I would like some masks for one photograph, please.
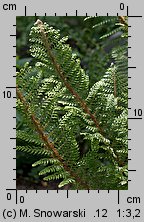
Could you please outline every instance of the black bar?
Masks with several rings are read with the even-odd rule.
[[[13,47],[16,48],[15,44]]]
[[[46,14],[45,12],[45,16],[48,16]]]
[[[35,12],[35,16],[37,16],[37,14]]]
[[[107,16],[109,16],[109,14],[107,12]]]
[[[16,191],[16,189],[5,189],[8,191],[14,191],[12,190]]]
[[[68,194],[69,194],[67,189],[67,198],[69,198]]]
[[[12,76],[15,78],[16,76],[17,75]]]
[[[47,192],[48,194],[48,189]]]
[[[127,67],[130,68],[137,68],[135,67]]]
[[[16,33],[15,35],[13,34],[12,34],[9,36],[16,37]]]
[[[136,172],[136,170],[127,170],[130,172]]]
[[[133,108],[128,108],[129,110]]]
[[[127,8],[127,17],[129,13],[128,5]]]
[[[25,7],[25,17],[26,15],[26,5]]]
[[[77,15],[77,9],[76,11],[76,17]]]
[[[68,14],[66,12],[66,16],[68,16]]]
[[[17,199],[18,201],[18,196],[17,189],[16,190],[16,204],[18,203]]]
[[[100,192],[98,189],[98,194]]]
[[[130,90],[133,89],[129,87],[128,89]]]
[[[15,109],[17,107],[12,107]]]
[[[132,117],[134,118],[129,118],[127,119],[132,119],[132,120],[136,119],[137,121],[137,119],[141,120],[143,118],[141,117]]]
[[[55,16],[58,16],[56,14],[55,12]]]
[[[129,46],[128,49],[131,48],[133,48]]]
[[[130,178],[128,181],[129,182],[131,182]]]
[[[96,13],[96,16],[98,16],[98,13]]]
[[[128,98],[130,100],[133,98]]]
[[[16,25],[14,25],[12,26],[16,27]]]
[[[129,38],[133,36],[129,35],[128,38],[129,36]]]
[[[88,190],[88,194],[90,192],[89,188]]]
[[[128,79],[129,79],[133,78],[129,76]]]
[[[129,25],[128,25],[129,28],[133,26]]]
[[[133,18],[139,18],[143,16],[141,16],[127,16]]]
[[[15,177],[13,180],[14,181],[16,181]]]
[[[38,192],[37,188],[36,191],[35,189],[36,193]]]
[[[133,129],[128,129],[130,131]]]
[[[12,149],[16,150],[16,148],[14,148]]]
[[[128,158],[128,161],[133,160],[130,158]]]
[[[86,12],[86,18],[88,16]]]
[[[13,169],[13,171],[16,171],[16,169]]]
[[[16,58],[16,56],[13,56],[13,58]]]
[[[118,189],[118,204],[120,204],[120,193]]]
[[[58,194],[59,190],[57,190],[57,192]]]
[[[16,158],[17,157],[12,158],[15,160]]]
[[[130,151],[133,149],[128,149]]]
[[[129,56],[128,58],[133,58]]]
[[[128,141],[131,141],[131,139],[128,139]]]
[[[14,68],[16,68],[15,64],[13,67]]]
[[[14,128],[12,129],[16,130],[16,128]]]
[[[14,117],[12,118],[16,119],[16,117]]]
[[[16,139],[16,136],[15,138],[13,137],[9,138],[12,139]]]
[[[108,193],[110,193],[110,190],[108,190]]]
[[[119,14],[117,12],[117,16],[119,16]]]
[[[9,89],[11,88],[12,90],[12,88],[16,89],[16,87],[5,87]]]
[[[79,192],[77,189],[77,194]]]

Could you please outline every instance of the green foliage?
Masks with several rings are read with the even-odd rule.
[[[110,27],[114,27],[118,25],[121,32],[117,41],[122,45],[116,45],[112,51],[107,64],[108,67],[101,79],[93,84],[94,79],[91,80],[90,75],[82,69],[80,60],[67,43],[69,37],[61,37],[60,32],[49,25],[38,20],[31,29],[30,36],[30,51],[36,62],[32,65],[27,62],[24,66],[17,74],[17,112],[22,120],[22,127],[17,128],[17,149],[34,155],[35,154],[40,156],[38,161],[33,164],[33,166],[41,166],[42,168],[39,173],[47,181],[60,179],[59,189],[64,186],[70,184],[71,189],[127,189],[127,154],[128,150],[127,137],[128,128],[127,124],[128,88],[127,65],[127,17],[113,17],[109,20],[105,16],[102,21],[98,22],[95,26],[103,27],[103,25],[110,23]],[[117,28],[114,30],[108,30],[108,34],[102,35],[107,38],[117,32]],[[86,22],[92,20],[97,18],[89,18]]]

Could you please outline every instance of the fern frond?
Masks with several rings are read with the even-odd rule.
[[[112,23],[116,24],[114,22],[118,21],[118,17],[114,16],[110,16],[112,17],[105,17],[102,22],[100,22],[94,25],[93,28],[94,28],[104,25],[105,24]],[[100,16],[99,19],[101,18]]]
[[[37,161],[35,163],[34,162],[32,166],[34,167],[40,165],[45,165],[43,166],[50,164],[57,164],[61,163],[57,160],[59,159],[49,158],[42,158],[44,159],[39,159],[41,160]]]
[[[39,172],[39,175],[43,175],[49,173],[53,173],[58,171],[58,172],[62,170],[63,169],[62,166],[55,165],[53,166],[49,166],[45,168]]]
[[[66,179],[65,179],[61,182],[60,183],[58,186],[60,188],[66,185],[70,184],[74,184],[75,182],[75,180],[70,178]]]
[[[21,146],[17,145],[17,150],[20,151],[28,153],[32,155],[38,155],[39,154],[40,155],[49,156],[50,154],[48,151],[40,147],[29,146],[27,145]]]
[[[31,29],[30,38],[30,46],[31,55],[35,58],[37,62],[31,66],[27,62],[17,75],[17,110],[23,119],[23,129],[17,130],[17,149],[32,154],[38,154],[42,156],[38,161],[33,164],[34,167],[40,165],[42,168],[38,175],[44,175],[44,180],[48,181],[60,179],[59,187],[66,185],[71,184],[72,188],[87,189],[118,189],[126,184],[127,178],[126,174],[127,152],[127,116],[128,94],[127,87],[128,83],[127,78],[127,41],[124,41],[124,46],[112,49],[112,56],[110,60],[111,65],[101,79],[90,88],[89,77],[81,67],[80,62],[76,55],[72,53],[71,47],[66,43],[67,37],[60,38],[60,32],[47,24],[38,20]],[[114,28],[116,23],[123,24],[117,29],[112,29],[105,37],[110,35],[126,26],[126,19],[119,21],[119,17],[103,18],[105,19],[96,25],[100,27],[106,24],[113,23]],[[83,138],[82,143],[80,138]]]
[[[65,179],[65,178],[67,175],[67,173],[62,171],[60,171],[62,172],[54,173],[51,175],[49,175],[45,177],[44,178],[45,181],[48,181],[61,179]]]

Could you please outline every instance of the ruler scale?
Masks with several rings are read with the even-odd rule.
[[[91,221],[89,222],[102,221],[108,222],[115,221],[144,221],[144,199],[143,158],[144,154],[143,143],[143,134],[144,130],[143,115],[144,105],[143,101],[144,89],[143,84],[144,80],[142,67],[143,54],[142,50],[144,35],[144,19],[143,10],[144,4],[142,1],[138,2],[118,1],[118,2],[111,0],[107,2],[103,1],[91,1],[79,3],[75,0],[71,2],[65,1],[57,2],[55,1],[51,2],[45,1],[35,2],[26,0],[22,2],[16,1],[9,3],[2,0],[0,4],[1,34],[1,39],[0,43],[1,79],[0,85],[1,92],[0,103],[1,111],[0,120],[1,124],[0,128],[1,136],[0,166],[1,170],[0,203],[0,221],[52,221]],[[129,126],[128,133],[129,167],[128,171],[129,175],[129,182],[128,190],[121,191],[119,190],[44,190],[17,190],[16,187],[16,84],[15,82],[16,78],[15,71],[16,67],[15,63],[16,35],[16,16],[41,16],[39,15],[50,16],[116,16],[123,15],[128,16],[129,21],[128,52],[128,69],[129,111],[128,120]]]

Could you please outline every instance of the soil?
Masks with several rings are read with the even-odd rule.
[[[59,185],[60,181],[52,181],[48,182],[42,181],[38,183],[35,183],[37,182],[27,180],[22,177],[23,178],[18,178],[16,181],[16,186],[17,190],[65,190],[69,189],[69,186],[64,186],[64,187],[60,189],[58,187],[58,183]]]

